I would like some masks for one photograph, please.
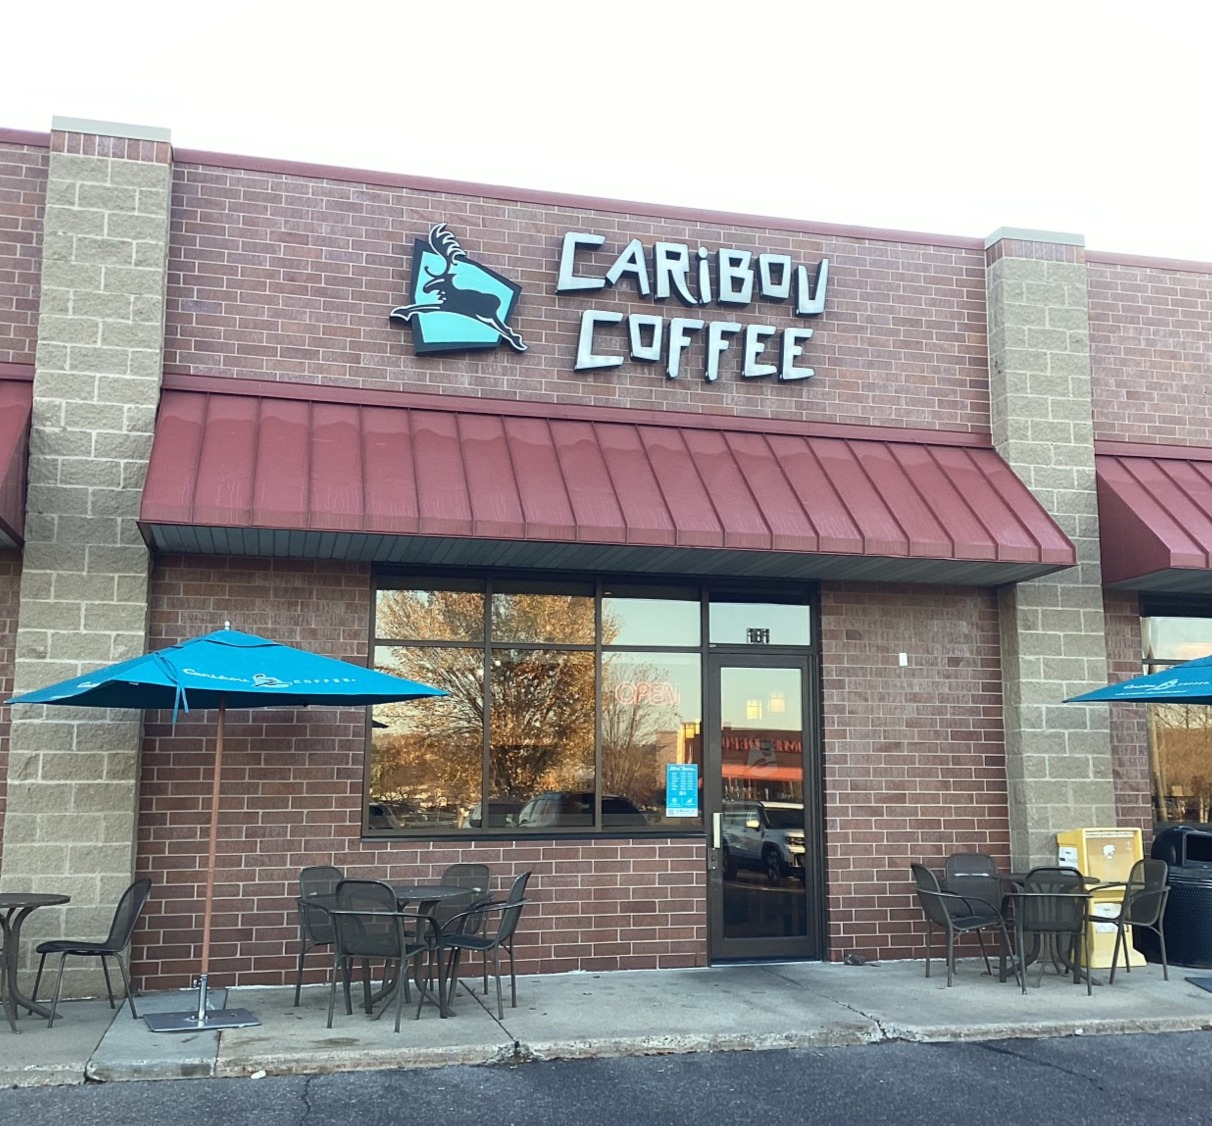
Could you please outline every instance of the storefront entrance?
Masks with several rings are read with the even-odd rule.
[[[711,960],[823,957],[823,914],[819,776],[809,691],[812,670],[809,656],[735,655],[712,654],[709,672],[704,793],[708,839],[708,890]]]

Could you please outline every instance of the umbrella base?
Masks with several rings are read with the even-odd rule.
[[[147,1014],[143,1019],[151,1032],[189,1032],[246,1027],[260,1025],[260,1021],[249,1009],[230,1009],[210,1010],[200,1019],[195,1011],[189,1011]]]
[[[144,1019],[151,1032],[187,1032],[256,1026],[261,1023],[250,1010],[244,1009],[209,1009],[207,1004],[208,992],[208,974],[203,973],[197,978],[198,995],[196,1009],[189,1011],[145,1014]]]

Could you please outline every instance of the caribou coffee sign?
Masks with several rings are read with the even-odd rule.
[[[603,271],[586,260],[607,241],[603,235],[570,231],[563,237],[555,289],[558,294],[586,294],[623,285],[637,297],[658,304],[674,298],[688,311],[714,307],[723,311],[745,309],[757,300],[783,306],[789,316],[812,319],[824,311],[828,282],[828,259],[821,259],[813,273],[787,255],[728,248],[716,249],[659,241],[647,247],[638,239],[630,240]],[[669,380],[682,376],[686,354],[698,338],[703,341],[702,377],[709,382],[718,380],[723,358],[731,352],[742,379],[776,376],[782,381],[812,377],[814,370],[800,361],[814,330],[799,323],[784,327],[760,323],[741,324],[725,317],[670,316],[592,308],[581,311],[574,371],[584,372],[617,367],[628,361],[663,365]],[[390,318],[411,325],[417,355],[496,348],[502,341],[517,352],[527,351],[527,343],[510,324],[522,287],[471,258],[444,222],[414,242],[410,303],[393,308]]]
[[[828,259],[821,259],[811,279],[807,267],[782,254],[758,254],[734,248],[692,248],[682,243],[656,242],[649,248],[638,239],[630,240],[604,272],[591,269],[578,259],[606,243],[603,235],[569,231],[564,237],[556,287],[557,294],[587,293],[626,282],[639,297],[659,303],[674,297],[688,309],[714,306],[723,309],[744,309],[757,299],[786,305],[796,317],[814,317],[823,313],[828,283]],[[722,357],[736,346],[741,351],[740,375],[747,379],[777,375],[781,381],[812,377],[813,368],[797,363],[814,331],[797,325],[780,329],[770,324],[742,324],[728,319],[624,313],[590,308],[581,314],[575,370],[584,371],[620,366],[627,360],[662,364],[669,380],[681,376],[683,356],[697,335],[705,339],[704,379],[718,380]]]

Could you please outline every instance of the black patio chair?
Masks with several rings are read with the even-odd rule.
[[[1010,950],[1009,935],[1005,920],[1000,911],[985,901],[942,890],[935,873],[923,865],[914,863],[910,865],[918,898],[927,922],[926,978],[931,976],[932,939],[935,927],[944,930],[948,988],[952,985],[955,971],[955,937],[970,932],[977,935],[988,973],[992,973],[982,933],[992,928],[998,932],[1002,957]]]
[[[9,1009],[7,993],[7,964],[5,960],[4,939],[4,931],[0,929],[0,1004],[4,1010],[13,1033],[18,1031],[13,1012]]]
[[[444,885],[464,887],[468,889],[468,896],[442,901],[435,905],[432,912],[440,930],[445,931],[453,924],[464,934],[482,934],[488,916],[483,912],[477,916],[470,914],[470,909],[475,905],[490,901],[491,872],[488,865],[480,863],[454,863],[443,870],[439,882]],[[488,959],[486,953],[482,958],[482,972],[484,995],[488,994]]]
[[[1005,892],[996,860],[990,855],[980,852],[962,852],[948,855],[944,863],[943,890],[969,898],[984,901],[1004,916],[1003,903]]]
[[[486,960],[491,957],[496,983],[498,1018],[503,1020],[500,953],[503,948],[508,955],[511,986],[511,1007],[516,1007],[516,977],[513,945],[514,937],[522,909],[529,901],[524,898],[531,871],[526,871],[515,878],[506,900],[482,902],[450,922],[441,936],[443,948],[451,952],[451,959],[446,969],[449,985],[447,1007],[452,1003],[457,984],[458,964],[463,951],[481,952]],[[482,933],[475,933],[471,928],[479,926],[479,919],[497,913],[496,929],[488,928]]]
[[[1124,886],[1124,896],[1118,912],[1115,916],[1088,916],[1088,921],[1094,923],[1115,923],[1117,932],[1109,981],[1113,985],[1121,943],[1123,947],[1126,972],[1131,972],[1126,927],[1146,927],[1158,936],[1164,980],[1168,980],[1168,968],[1164,932],[1164,915],[1170,889],[1168,885],[1168,863],[1161,859],[1141,859],[1134,864],[1125,884],[1101,884],[1099,888]]]
[[[1041,949],[1036,986],[1042,982],[1043,971],[1050,958],[1067,974],[1071,972],[1076,984],[1085,978],[1088,994],[1092,993],[1089,960],[1087,917],[1090,903],[1084,876],[1074,868],[1038,867],[1026,873],[1020,889],[1013,892],[1016,949],[1023,964],[1020,982],[1023,994],[1027,991],[1026,961],[1022,957],[1028,935],[1040,941]]]
[[[396,894],[391,885],[380,881],[347,879],[338,883],[335,892],[335,908],[327,911],[333,925],[334,954],[327,1027],[332,1027],[338,976],[344,978],[347,1013],[352,1011],[350,1000],[350,978],[353,960],[363,962],[364,1010],[372,1013],[374,1000],[395,1001],[395,1031],[399,1032],[403,1002],[408,998],[408,973],[411,965],[417,970],[420,984],[420,966],[438,946],[438,931],[432,916],[397,910]],[[384,963],[383,988],[377,998],[372,998],[369,964],[373,958]],[[420,987],[416,1020],[426,997],[425,990]]]
[[[342,869],[332,866],[310,866],[301,870],[299,878],[299,895],[296,900],[299,926],[299,946],[294,1003],[294,1007],[299,1007],[305,957],[311,950],[326,946],[331,947],[334,941],[333,928],[330,916],[323,908],[335,907],[335,888],[344,877]]]
[[[123,953],[129,945],[139,917],[150,894],[151,879],[140,878],[127,887],[117,904],[107,938],[101,942],[72,939],[60,939],[44,942],[36,947],[36,952],[41,955],[31,998],[36,1000],[46,958],[53,954],[59,954],[59,966],[47,1028],[53,1027],[67,956],[100,958],[111,1009],[115,1008],[112,986],[108,970],[108,958],[115,958],[120,969],[133,1019],[137,1019],[134,995]]]

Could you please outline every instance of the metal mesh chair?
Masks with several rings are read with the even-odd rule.
[[[395,999],[395,1031],[399,1032],[403,1002],[408,998],[407,978],[410,965],[418,967],[437,947],[439,933],[431,916],[396,910],[396,891],[387,883],[368,880],[342,880],[335,889],[335,909],[328,911],[334,934],[334,963],[331,983],[327,1028],[332,1026],[338,975],[344,977],[347,1013],[352,1011],[349,992],[352,962],[356,959],[363,962],[364,1009],[369,1013],[373,1011],[369,965],[371,959],[382,959],[384,964],[383,989],[378,999]],[[426,994],[420,990],[416,1016],[418,1020]]]
[[[1024,994],[1028,985],[1024,955],[1027,936],[1041,940],[1040,969],[1036,984],[1040,984],[1047,959],[1046,953],[1051,946],[1051,956],[1068,972],[1072,972],[1075,984],[1085,977],[1088,994],[1092,993],[1089,966],[1087,923],[1089,904],[1085,878],[1073,868],[1039,867],[1027,872],[1020,891],[1013,892],[1016,950],[1023,965],[1020,981]]]
[[[996,860],[990,855],[979,852],[964,852],[948,855],[944,865],[943,890],[987,903],[1001,914],[1004,892]]]
[[[527,871],[515,878],[506,900],[483,902],[458,917],[475,922],[487,915],[498,914],[495,930],[488,929],[483,933],[474,933],[460,925],[459,919],[451,920],[441,937],[443,947],[453,953],[447,971],[450,984],[448,1006],[453,1000],[457,980],[458,964],[463,951],[480,951],[487,961],[491,957],[496,983],[498,1018],[503,1020],[500,953],[503,948],[508,955],[511,986],[511,1006],[516,1008],[516,976],[514,960],[513,941],[522,909],[527,903],[525,892],[531,873]]]
[[[927,922],[926,977],[930,977],[933,932],[936,927],[944,931],[948,988],[952,985],[955,969],[955,936],[967,933],[976,933],[987,968],[992,973],[984,944],[983,932],[988,929],[998,930],[1003,957],[1010,947],[1009,936],[1005,920],[1000,911],[983,900],[943,891],[934,872],[923,865],[915,863],[910,865],[918,898]]]
[[[1164,915],[1170,889],[1168,885],[1168,863],[1161,859],[1142,859],[1133,865],[1126,883],[1122,885],[1126,890],[1117,916],[1089,916],[1088,921],[1098,923],[1115,922],[1117,931],[1109,982],[1113,985],[1121,943],[1124,949],[1125,971],[1130,972],[1131,966],[1127,944],[1126,927],[1144,927],[1154,932],[1158,937],[1164,980],[1168,980],[1168,969],[1164,931]],[[1100,887],[1118,886],[1113,884],[1105,884]]]
[[[454,863],[443,870],[439,882],[444,885],[464,887],[482,897],[488,897],[491,879],[491,872],[488,864],[476,863]]]
[[[9,1009],[7,993],[7,965],[5,961],[4,938],[6,931],[0,928],[0,1004],[4,1010],[13,1033],[18,1031],[13,1012]]]
[[[470,911],[474,906],[491,900],[490,890],[491,874],[489,866],[481,863],[455,863],[447,867],[441,874],[440,884],[468,888],[467,896],[440,902],[434,906],[432,914],[443,933],[453,923],[463,934],[482,934],[487,918],[485,913],[474,914]],[[488,994],[488,960],[485,954],[482,959],[483,994]]]
[[[332,946],[334,939],[332,921],[325,908],[335,907],[335,887],[345,877],[342,869],[331,866],[310,866],[301,870],[299,878],[299,895],[296,900],[299,926],[299,945],[294,1004],[299,1007],[305,955],[318,947]]]
[[[66,959],[69,956],[100,958],[111,1009],[115,1007],[111,981],[108,970],[108,958],[115,958],[120,969],[133,1020],[138,1018],[126,963],[123,953],[129,945],[140,914],[150,894],[151,879],[141,878],[132,883],[124,892],[117,905],[107,938],[100,942],[70,939],[51,940],[38,945],[35,952],[41,955],[33,989],[32,997],[36,1000],[46,958],[54,953],[59,955],[59,967],[47,1027],[53,1027]]]

